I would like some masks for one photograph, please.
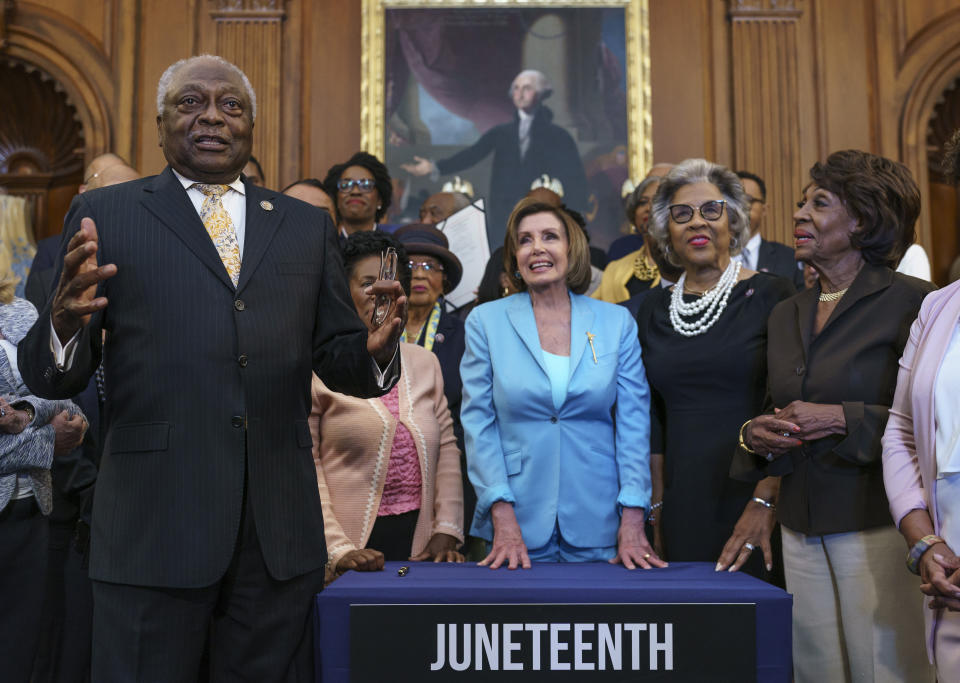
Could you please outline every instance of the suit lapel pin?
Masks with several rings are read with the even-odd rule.
[[[598,359],[596,353],[594,344],[594,340],[596,336],[588,331],[586,333],[588,340],[588,342],[591,348],[593,359],[595,364],[598,364]]]
[[[445,339],[444,335],[443,334],[438,332],[435,336],[435,342],[438,343],[442,343]]]
[[[274,208],[272,203],[266,200],[264,200],[260,202],[260,204],[261,208],[267,211],[271,211]]]

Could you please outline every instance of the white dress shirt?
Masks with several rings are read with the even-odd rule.
[[[734,258],[740,261],[743,266],[751,270],[757,270],[758,259],[762,238],[759,231],[746,243],[739,254]]]
[[[519,132],[518,141],[521,159],[523,158],[529,148],[530,140],[530,130],[534,116],[518,108],[519,120]]]
[[[907,249],[896,270],[897,272],[919,278],[927,281],[931,281],[931,268],[928,256],[921,245],[914,243]]]
[[[960,381],[960,323],[955,328],[939,369],[934,389],[935,439],[935,452],[937,467],[937,479],[935,490],[937,514],[940,525],[939,534],[953,550],[960,547],[960,392],[956,389]]]

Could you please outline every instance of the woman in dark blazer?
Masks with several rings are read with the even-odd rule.
[[[782,527],[785,577],[788,591],[794,594],[794,667],[796,681],[916,681],[933,680],[924,653],[922,614],[900,563],[904,549],[887,507],[881,463],[881,440],[896,386],[899,359],[929,283],[895,273],[892,268],[914,237],[914,225],[920,209],[919,189],[904,165],[860,151],[846,150],[814,165],[794,219],[797,258],[816,268],[819,283],[775,307],[769,319],[768,386],[773,410],[744,424],[738,462],[766,475],[782,475],[776,515]]]

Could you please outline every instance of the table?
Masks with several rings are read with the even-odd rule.
[[[717,572],[707,563],[673,563],[665,569],[631,571],[605,563],[564,564],[536,563],[531,570],[491,570],[471,564],[387,563],[384,572],[347,572],[316,597],[317,682],[328,683],[392,681],[673,681],[790,681],[792,596],[779,589],[742,573]],[[410,567],[404,576],[397,575],[402,566]]]

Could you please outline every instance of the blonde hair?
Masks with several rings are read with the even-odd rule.
[[[0,303],[7,304],[13,300],[16,286],[21,279],[12,271],[13,257],[14,253],[21,255],[24,261],[31,260],[36,251],[32,238],[32,231],[29,226],[27,198],[8,195],[0,195]]]
[[[564,227],[568,243],[568,270],[565,278],[567,287],[576,294],[584,294],[589,287],[592,276],[589,245],[585,231],[565,209],[527,197],[518,202],[508,220],[504,249],[504,266],[505,272],[512,285],[519,291],[527,291],[527,285],[519,275],[516,255],[518,248],[518,228],[521,221],[525,218],[536,214],[547,213],[554,215]]]

